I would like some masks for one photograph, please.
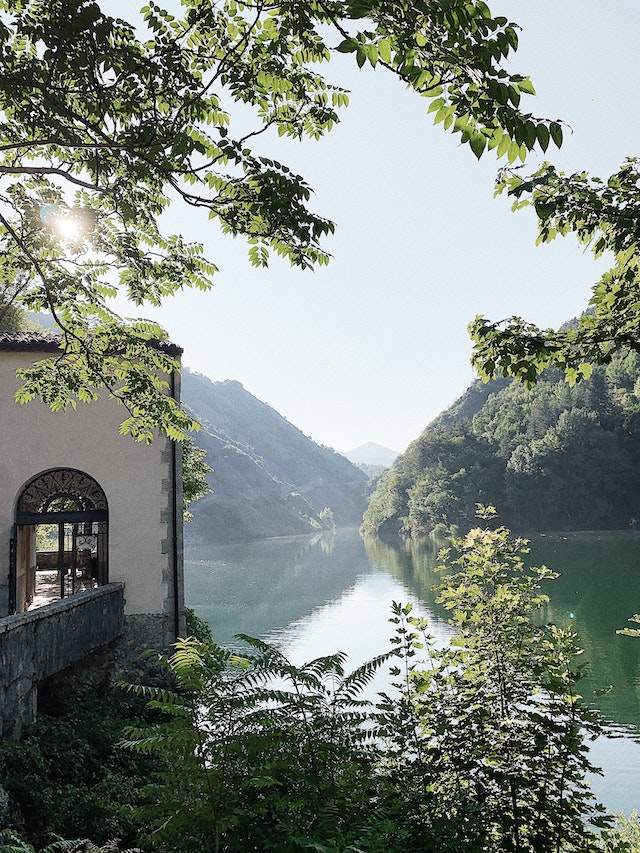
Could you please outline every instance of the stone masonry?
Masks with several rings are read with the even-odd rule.
[[[32,721],[35,715],[38,683],[71,666],[93,652],[120,637],[124,629],[124,588],[122,583],[114,583],[101,587],[85,591],[34,610],[0,619],[0,737],[18,737],[23,725]]]

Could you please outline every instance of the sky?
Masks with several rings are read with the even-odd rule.
[[[401,452],[433,418],[462,394],[473,378],[467,324],[477,313],[495,321],[515,314],[545,327],[556,326],[585,310],[591,287],[603,269],[572,237],[536,248],[535,218],[527,211],[512,213],[506,198],[493,199],[493,183],[501,161],[487,153],[478,162],[472,152],[427,115],[428,101],[409,92],[384,69],[357,68],[351,57],[339,57],[324,73],[351,90],[351,103],[338,126],[322,141],[268,143],[268,152],[304,176],[315,192],[313,209],[336,222],[336,234],[325,243],[333,261],[314,272],[293,270],[276,258],[265,271],[251,268],[243,241],[222,236],[203,214],[176,205],[167,216],[167,226],[205,244],[206,254],[220,269],[208,294],[185,291],[157,311],[144,312],[162,323],[173,340],[184,348],[183,364],[213,380],[235,379],[318,443],[346,452],[371,441]],[[539,116],[563,120],[569,125],[562,151],[550,148],[546,155],[560,168],[608,177],[627,157],[640,153],[637,85],[640,78],[640,0],[535,0],[492,0],[491,10],[521,24],[520,47],[509,69],[530,75],[538,93],[521,106]],[[526,167],[534,170],[540,159],[531,156]]]

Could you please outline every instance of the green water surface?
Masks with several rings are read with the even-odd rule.
[[[295,537],[207,549],[188,549],[185,561],[185,594],[188,605],[211,626],[216,641],[232,645],[234,632],[246,633],[276,641],[297,664],[340,649],[348,652],[352,667],[388,649],[390,601],[411,601],[430,621],[432,633],[443,643],[451,633],[443,610],[435,603],[439,544],[429,541],[421,542],[362,540],[355,529],[311,537]],[[531,539],[531,565],[546,564],[560,575],[546,587],[550,600],[539,618],[562,625],[572,625],[581,638],[588,673],[580,687],[586,701],[600,710],[606,722],[607,735],[593,745],[592,760],[604,769],[604,778],[592,780],[595,792],[608,808],[627,812],[640,806],[640,640],[615,634],[634,613],[640,612],[640,532],[537,535]]]

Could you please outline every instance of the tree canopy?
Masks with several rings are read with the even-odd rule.
[[[568,381],[573,384],[591,376],[594,364],[608,364],[618,351],[640,351],[640,312],[638,306],[638,291],[640,283],[640,172],[638,159],[629,158],[618,171],[605,181],[582,172],[569,175],[557,171],[552,164],[546,163],[531,176],[525,177],[516,169],[505,169],[498,178],[497,192],[505,192],[514,199],[513,210],[533,206],[538,219],[538,243],[548,243],[557,237],[572,234],[598,257],[604,255],[612,257],[612,265],[593,286],[589,308],[577,322],[559,330],[541,329],[518,316],[495,324],[479,316],[469,325],[474,344],[473,363],[483,378],[488,379],[499,373],[517,378],[531,386],[548,366],[556,366],[562,369]]]
[[[379,479],[364,516],[363,531],[373,534],[396,532],[418,537],[434,531],[445,534],[469,528],[478,503],[491,503],[499,508],[500,517],[520,531],[576,530],[636,527],[640,512],[635,486],[640,472],[640,356],[634,351],[616,353],[608,366],[595,365],[591,379],[572,388],[558,369],[548,369],[531,389],[519,382],[502,380],[483,385],[476,381],[461,399],[431,423]]]
[[[521,95],[535,94],[530,78],[507,71],[504,63],[518,45],[517,25],[493,15],[483,0],[287,0],[280,2],[185,0],[170,13],[152,1],[142,9],[142,21],[123,21],[92,0],[0,0],[0,303],[51,312],[63,336],[61,354],[22,372],[21,403],[39,395],[55,409],[93,400],[104,386],[129,410],[121,431],[148,441],[156,428],[179,440],[194,423],[166,393],[163,377],[175,367],[170,357],[153,343],[166,335],[156,323],[122,318],[112,300],[122,294],[136,306],[155,305],[186,287],[208,289],[217,267],[198,244],[162,230],[162,215],[172,202],[199,209],[226,234],[245,236],[251,264],[266,265],[272,252],[303,269],[328,262],[322,240],[335,229],[333,223],[311,211],[311,188],[284,164],[259,154],[262,134],[317,139],[332,129],[349,97],[343,88],[327,81],[317,70],[336,52],[352,54],[357,65],[383,66],[427,101],[434,120],[469,146],[477,158],[490,149],[513,165],[532,149],[562,144],[562,127],[559,121],[539,119],[521,109]]]

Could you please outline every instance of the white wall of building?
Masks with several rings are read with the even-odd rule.
[[[54,413],[38,399],[23,406],[15,403],[14,396],[20,383],[15,370],[52,353],[0,351],[0,616],[5,615],[8,586],[10,537],[17,497],[25,484],[37,475],[50,468],[74,468],[87,473],[99,483],[107,496],[109,517],[109,581],[125,583],[125,614],[173,614],[172,475],[171,441],[159,436],[150,446],[119,434],[119,426],[127,415],[127,410],[105,395],[99,401],[89,404],[78,403],[77,409]],[[183,511],[180,492],[177,511]]]

